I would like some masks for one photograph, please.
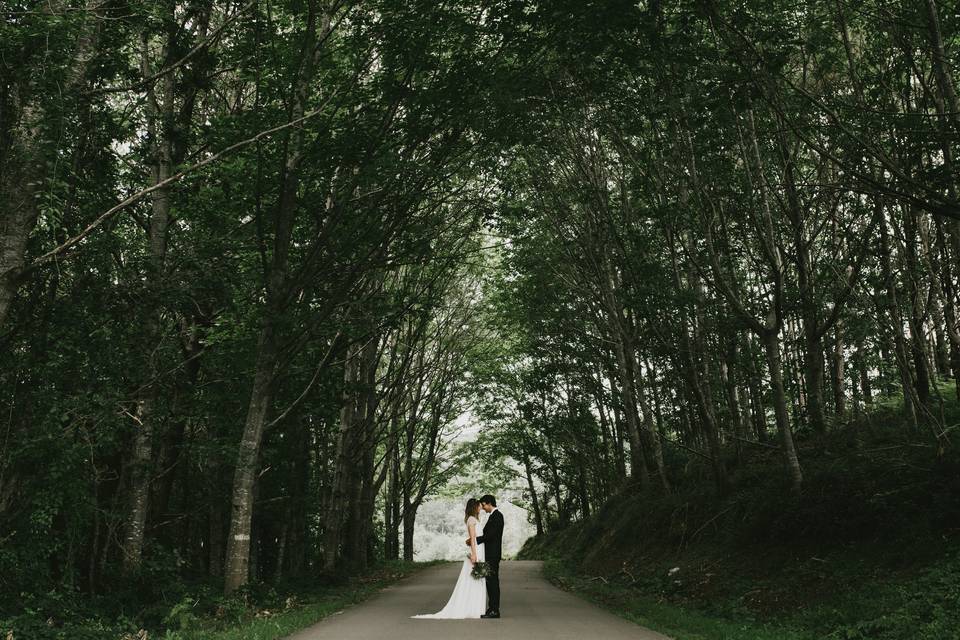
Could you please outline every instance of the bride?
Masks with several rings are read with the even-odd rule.
[[[486,603],[486,580],[472,577],[471,573],[475,563],[484,561],[485,557],[483,544],[477,544],[480,503],[477,499],[471,498],[466,502],[465,513],[465,522],[468,533],[470,545],[470,557],[464,561],[460,573],[452,594],[444,608],[437,613],[413,616],[415,618],[455,619],[474,618],[480,618],[485,611]]]

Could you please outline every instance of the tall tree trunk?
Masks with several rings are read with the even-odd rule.
[[[278,362],[277,329],[269,319],[261,330],[258,342],[254,376],[243,434],[238,450],[233,480],[230,521],[224,570],[225,592],[229,594],[249,581],[249,560],[254,499],[254,488],[258,472],[259,452],[264,428],[273,397],[275,372]]]
[[[816,433],[821,435],[826,432],[826,423],[823,393],[824,372],[823,347],[819,315],[819,305],[813,286],[811,259],[805,228],[805,219],[796,190],[793,172],[793,158],[786,144],[780,144],[783,166],[783,176],[788,205],[786,209],[793,231],[793,239],[797,280],[801,302],[800,309],[805,350],[803,361],[804,365],[804,379],[806,391],[806,403],[801,402],[806,411],[810,424]],[[802,397],[799,384],[797,399]]]
[[[794,493],[799,493],[802,487],[803,476],[796,452],[788,415],[782,373],[779,338],[776,332],[771,330],[764,333],[762,337],[769,371],[771,379],[771,386],[776,420],[780,441],[784,465],[791,488]]]
[[[367,567],[375,504],[376,494],[379,487],[375,478],[376,428],[376,412],[378,401],[376,390],[379,339],[367,339],[360,353],[360,376],[363,382],[363,387],[359,394],[361,440],[357,457],[354,461],[356,487],[350,509],[349,532],[346,540],[344,556],[353,572],[357,572]]]
[[[938,116],[941,149],[949,198],[955,202],[958,197],[958,188],[954,149],[960,127],[960,103],[958,99],[950,65],[945,50],[938,9],[936,0],[926,0],[925,4],[929,40],[931,46],[934,75],[939,91],[934,93],[934,101]],[[950,362],[955,382],[955,395],[960,400],[960,328],[957,323],[955,284],[951,274],[960,259],[960,220],[943,220],[938,217],[936,221],[938,236],[945,256],[942,283],[944,299],[945,330],[950,341]],[[943,241],[944,227],[949,238],[949,250]]]
[[[361,505],[363,497],[365,480],[362,465],[355,459],[349,468],[346,497],[343,509],[345,514],[343,518],[344,523],[341,535],[341,551],[338,564],[347,574],[355,574],[363,568],[363,553],[366,543],[363,534],[363,511]]]
[[[761,373],[757,366],[758,355],[755,351],[751,334],[747,333],[745,338],[747,350],[748,380],[748,392],[750,400],[753,429],[758,442],[767,443],[767,426],[766,409],[763,402],[763,394],[761,388]]]
[[[643,450],[640,435],[639,420],[634,382],[634,373],[631,366],[632,358],[628,357],[628,346],[632,347],[628,339],[621,335],[616,343],[617,360],[620,373],[620,382],[621,400],[623,404],[630,444],[631,476],[644,490],[649,484],[649,472]]]
[[[831,375],[833,390],[835,414],[838,418],[844,418],[846,411],[845,380],[845,369],[844,346],[843,331],[841,323],[835,324],[835,337],[833,345]]]
[[[662,444],[654,420],[654,416],[648,398],[648,393],[643,384],[643,376],[640,365],[636,358],[635,352],[630,352],[634,360],[634,371],[637,376],[636,382],[637,398],[644,427],[643,431],[648,441],[646,448],[651,452],[658,479],[662,489],[666,492],[670,492],[670,483],[663,457]]]
[[[905,416],[911,429],[916,431],[918,427],[917,403],[908,349],[903,334],[903,322],[893,273],[889,234],[886,222],[880,225],[880,256],[881,274],[885,289],[886,299],[885,308],[881,310],[887,315],[889,323],[889,331],[892,336],[896,363],[900,376]],[[882,206],[878,199],[875,206]]]
[[[182,324],[182,335],[183,375],[177,382],[171,402],[172,425],[163,435],[158,457],[160,477],[156,483],[155,496],[151,499],[154,518],[159,518],[168,512],[176,481],[181,476],[176,472],[181,462],[184,440],[190,420],[184,413],[184,406],[193,392],[199,378],[202,346],[200,333],[196,322],[184,320]]]
[[[158,361],[163,331],[161,295],[165,280],[165,262],[170,215],[171,195],[169,187],[162,187],[151,193],[151,211],[148,233],[148,261],[146,283],[148,301],[144,326],[144,361],[143,370],[145,382],[141,385],[136,402],[136,428],[130,460],[130,499],[126,519],[126,529],[123,547],[125,569],[131,571],[140,565],[149,504],[150,486],[153,474],[153,438],[157,428],[154,407],[158,398],[158,381],[161,365]],[[172,74],[165,74],[161,93],[158,97],[154,89],[148,90],[147,103],[148,136],[151,141],[152,171],[151,186],[159,185],[171,175],[173,163],[172,152],[174,83]],[[144,35],[142,43],[142,74],[145,78],[153,75],[148,38]],[[164,46],[161,58],[165,64],[173,44],[171,36]]]
[[[804,328],[805,357],[804,362],[804,379],[806,390],[806,401],[805,408],[809,421],[815,432],[822,435],[826,432],[826,423],[823,392],[824,382],[824,365],[822,339],[816,334],[815,323],[807,321]],[[803,394],[798,385],[798,398]]]
[[[960,326],[958,322],[956,307],[957,294],[951,265],[960,255],[960,246],[954,245],[953,238],[957,237],[960,241],[960,230],[956,221],[947,221],[936,219],[937,237],[936,247],[933,254],[939,258],[932,265],[940,286],[940,290],[943,302],[944,328],[949,340],[949,363],[951,372],[954,379],[955,395],[960,400]],[[946,242],[949,234],[950,243]],[[949,233],[944,227],[949,227]]]
[[[869,370],[867,360],[867,354],[863,337],[857,341],[857,347],[855,359],[858,379],[857,384],[859,385],[862,401],[866,407],[872,404],[873,397],[869,374]]]
[[[222,577],[224,564],[224,528],[223,507],[214,499],[208,509],[208,555],[207,574],[212,577]]]
[[[276,543],[277,547],[273,578],[273,582],[277,583],[281,581],[284,575],[284,567],[286,560],[286,556],[290,535],[290,531],[292,515],[289,503],[282,511],[282,520],[280,523],[280,529]]]
[[[326,507],[324,529],[324,570],[329,572],[335,570],[339,563],[344,523],[350,498],[353,464],[354,429],[357,421],[356,384],[359,377],[359,350],[355,343],[348,346],[344,369],[344,388],[339,427],[334,458],[334,467],[332,472],[330,497]]]
[[[585,466],[581,457],[577,464],[577,477],[578,497],[581,509],[581,518],[585,520],[589,519],[591,515],[589,496],[589,492],[587,484],[587,475]]]
[[[530,494],[534,516],[534,522],[536,530],[536,535],[541,536],[544,532],[543,519],[538,495],[534,485],[530,462],[528,457],[525,453],[523,457],[524,466],[524,470],[528,488]]]
[[[945,322],[944,313],[938,294],[937,299],[932,301],[931,310],[931,320],[933,332],[932,369],[939,379],[940,378],[949,376],[951,371],[948,340],[945,329]]]
[[[903,243],[900,245],[903,253],[902,259],[906,274],[910,311],[908,322],[910,336],[909,347],[914,367],[914,388],[920,405],[927,405],[930,399],[931,386],[926,335],[924,328],[927,311],[926,306],[927,296],[921,284],[922,272],[920,268],[918,252],[918,238],[919,234],[917,214],[911,207],[904,207]]]
[[[284,164],[281,173],[279,195],[274,217],[273,253],[266,276],[266,302],[261,322],[252,390],[234,475],[231,520],[225,571],[225,590],[228,594],[247,582],[253,505],[253,490],[257,474],[257,465],[264,427],[270,407],[279,357],[281,320],[286,311],[288,293],[292,284],[288,273],[293,225],[298,205],[299,173],[305,145],[305,132],[299,128],[290,131],[285,147]],[[321,46],[331,31],[331,16],[327,13],[320,13],[318,0],[309,0],[300,65],[292,93],[291,121],[303,117],[321,51]],[[318,36],[318,19],[321,23],[321,32]]]
[[[311,447],[310,418],[302,415],[292,422],[295,431],[292,438],[293,450],[291,454],[292,460],[290,502],[290,520],[288,528],[287,559],[284,576],[303,576],[306,566],[307,542],[310,530],[307,515],[307,504],[311,497],[310,477],[311,473]]]
[[[725,392],[730,419],[733,428],[735,440],[735,448],[738,465],[743,459],[743,442],[746,438],[746,420],[741,409],[741,404],[738,387],[732,373],[736,360],[736,342],[732,340],[727,352],[726,360],[721,360],[719,367],[720,378]]]
[[[403,526],[403,559],[406,561],[414,561],[414,537],[416,517],[416,509],[411,505],[407,505],[403,512],[402,522]]]
[[[155,410],[159,397],[159,380],[161,372],[160,345],[164,339],[164,290],[167,282],[166,263],[168,232],[171,222],[172,188],[164,185],[150,193],[151,209],[147,233],[148,259],[145,277],[146,299],[144,310],[143,379],[136,397],[136,431],[130,459],[131,475],[130,500],[126,519],[127,528],[123,546],[125,567],[128,571],[137,568],[140,563],[151,494],[150,488],[154,473],[153,441],[159,432],[159,420]],[[150,187],[164,184],[185,157],[199,85],[195,83],[183,89],[183,105],[178,114],[175,108],[177,85],[173,72],[162,75],[158,90],[154,84],[148,84],[145,102],[148,138],[150,145]],[[170,25],[176,24],[172,5],[168,5],[167,30],[159,58],[161,67],[166,67],[171,63],[182,34]],[[154,77],[157,71],[151,61],[151,40],[145,33],[141,40],[141,75],[146,79]],[[210,17],[210,6],[199,7],[194,34],[196,40],[206,38]],[[185,423],[175,413],[172,430],[182,432]],[[165,434],[165,441],[178,438],[175,434]],[[199,72],[205,71],[208,63],[201,61]]]
[[[614,424],[614,457],[618,472],[619,477],[623,478],[627,477],[626,461],[624,451],[624,442],[623,413],[616,401],[617,397],[622,395],[616,381],[616,376],[614,372],[608,368],[606,378],[610,387],[611,397],[611,409],[613,414]]]
[[[387,458],[384,463],[389,465],[385,503],[384,524],[385,522],[384,555],[387,560],[399,559],[400,550],[400,541],[399,537],[400,515],[399,476],[400,472],[399,461],[399,419],[395,414],[392,421],[390,441],[388,445]]]
[[[702,282],[698,278],[691,276],[690,288],[694,294],[694,312],[692,317],[682,308],[679,319],[680,325],[679,335],[681,356],[683,363],[681,369],[685,374],[688,387],[698,408],[702,426],[710,454],[711,468],[717,488],[720,493],[726,493],[730,486],[719,438],[719,430],[710,382],[709,364],[702,336],[704,329]],[[670,240],[670,246],[674,284],[678,292],[683,290],[683,283],[677,258],[675,243]]]
[[[611,467],[611,452],[614,445],[613,443],[614,435],[611,431],[606,407],[599,391],[595,391],[593,395],[593,400],[599,420],[601,440],[601,449],[600,460],[604,471],[599,478],[599,484],[601,493],[606,495],[608,491],[608,483],[609,475],[607,472]]]
[[[0,329],[3,328],[23,275],[27,245],[39,217],[41,190],[48,178],[49,147],[57,145],[66,137],[64,128],[77,120],[89,125],[89,117],[74,118],[70,115],[84,115],[89,109],[89,99],[80,92],[87,84],[92,61],[98,52],[102,20],[98,11],[105,0],[87,0],[79,10],[82,21],[71,61],[58,88],[61,104],[75,113],[54,114],[45,112],[41,102],[45,97],[38,87],[22,87],[21,103],[13,99],[4,114],[5,122],[0,122],[0,135],[6,144],[0,150]],[[41,70],[33,70],[34,78],[45,78],[47,74]],[[57,11],[53,4],[45,4],[41,10]],[[7,136],[7,122],[16,124]]]
[[[547,451],[547,457],[545,461],[549,472],[549,484],[554,496],[554,499],[557,505],[557,520],[560,527],[566,526],[570,520],[570,515],[567,504],[563,497],[562,484],[557,461],[554,444],[551,438],[546,439]]]

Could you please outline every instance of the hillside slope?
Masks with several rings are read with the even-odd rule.
[[[592,519],[529,541],[518,557],[545,559],[550,578],[678,638],[816,638],[939,639],[960,637],[960,460],[956,447],[940,453],[920,434],[905,434],[894,411],[889,410],[844,426],[816,445],[806,441],[801,452],[806,480],[803,496],[792,497],[786,487],[769,481],[778,471],[776,451],[758,448],[734,470],[734,492],[720,497],[711,490],[706,470],[693,467],[677,480],[673,495],[642,495],[630,487],[610,500]]]

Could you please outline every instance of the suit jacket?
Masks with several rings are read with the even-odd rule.
[[[483,535],[477,537],[477,544],[484,543],[484,548],[486,561],[497,562],[501,560],[502,554],[502,539],[504,524],[503,516],[499,510],[494,510],[483,527]]]

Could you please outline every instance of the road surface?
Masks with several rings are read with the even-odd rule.
[[[458,620],[410,619],[412,615],[439,611],[447,601],[460,569],[458,562],[428,568],[396,583],[364,602],[349,608],[291,636],[287,640],[468,640],[482,633],[485,637],[506,640],[668,640],[666,636],[631,623],[553,586],[542,577],[540,561],[506,561],[501,564],[502,618],[497,620]]]

